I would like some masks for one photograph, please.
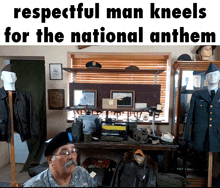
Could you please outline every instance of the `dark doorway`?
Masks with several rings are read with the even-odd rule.
[[[26,93],[30,93],[33,99],[34,106],[39,117],[40,128],[42,135],[40,138],[38,137],[27,140],[27,143],[29,151],[29,155],[22,171],[26,171],[29,167],[32,167],[38,164],[41,158],[43,152],[44,146],[44,142],[46,138],[47,133],[46,120],[46,105],[45,82],[45,62],[42,60],[11,60],[10,62],[14,67],[16,71],[17,78],[16,85],[16,90],[21,91]]]

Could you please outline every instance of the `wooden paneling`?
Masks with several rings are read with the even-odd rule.
[[[207,179],[205,178],[191,177],[186,179],[189,180],[190,184],[188,187],[207,187]]]

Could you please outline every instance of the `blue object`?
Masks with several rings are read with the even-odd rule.
[[[73,140],[72,134],[70,133],[68,133],[69,140],[72,142]]]

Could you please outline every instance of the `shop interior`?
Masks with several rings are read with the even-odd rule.
[[[115,187],[115,183],[117,167],[124,155],[129,152],[150,157],[156,165],[157,179],[157,187],[165,187],[163,178],[168,178],[173,184],[168,185],[175,187],[205,187],[220,186],[220,157],[217,149],[206,149],[198,150],[184,138],[192,96],[195,91],[207,90],[209,84],[206,78],[207,71],[211,62],[220,69],[220,46],[211,46],[211,54],[207,57],[200,52],[204,46],[169,46],[159,46],[0,46],[0,70],[10,64],[15,68],[17,76],[16,91],[21,91],[30,95],[38,121],[37,128],[40,133],[37,137],[33,134],[30,138],[23,138],[16,128],[16,119],[14,123],[15,127],[11,132],[14,138],[0,140],[0,186],[9,186],[14,180],[20,185],[49,167],[43,154],[45,147],[52,138],[62,131],[68,131],[73,137],[75,146],[79,151],[77,157],[77,164],[85,168],[90,172],[97,171],[96,180],[99,186]],[[4,88],[4,80],[0,79],[0,87]],[[103,167],[104,162],[108,164]]]

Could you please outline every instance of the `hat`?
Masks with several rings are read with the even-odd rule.
[[[14,67],[10,64],[6,65],[1,71],[2,72],[3,71],[12,72],[16,73]]]
[[[100,68],[103,66],[99,63],[94,61],[90,61],[86,63],[86,67],[89,68]]]
[[[198,46],[200,47],[196,50],[196,54],[199,54],[199,52],[204,46],[208,46],[209,45],[205,45],[201,46]],[[217,47],[214,45],[210,46],[212,47],[212,51],[215,51],[213,50]]]
[[[47,144],[44,155],[45,155],[45,157],[52,154],[56,149],[64,145],[66,145],[70,143],[74,143],[73,140],[72,134],[69,132],[62,132],[58,134]]]
[[[131,66],[126,67],[125,70],[138,70],[140,69],[136,66],[131,65]]]
[[[220,71],[216,65],[211,62],[205,74],[212,73],[210,72]]]
[[[191,57],[187,54],[183,54],[179,56],[177,60],[180,61],[192,61]]]

